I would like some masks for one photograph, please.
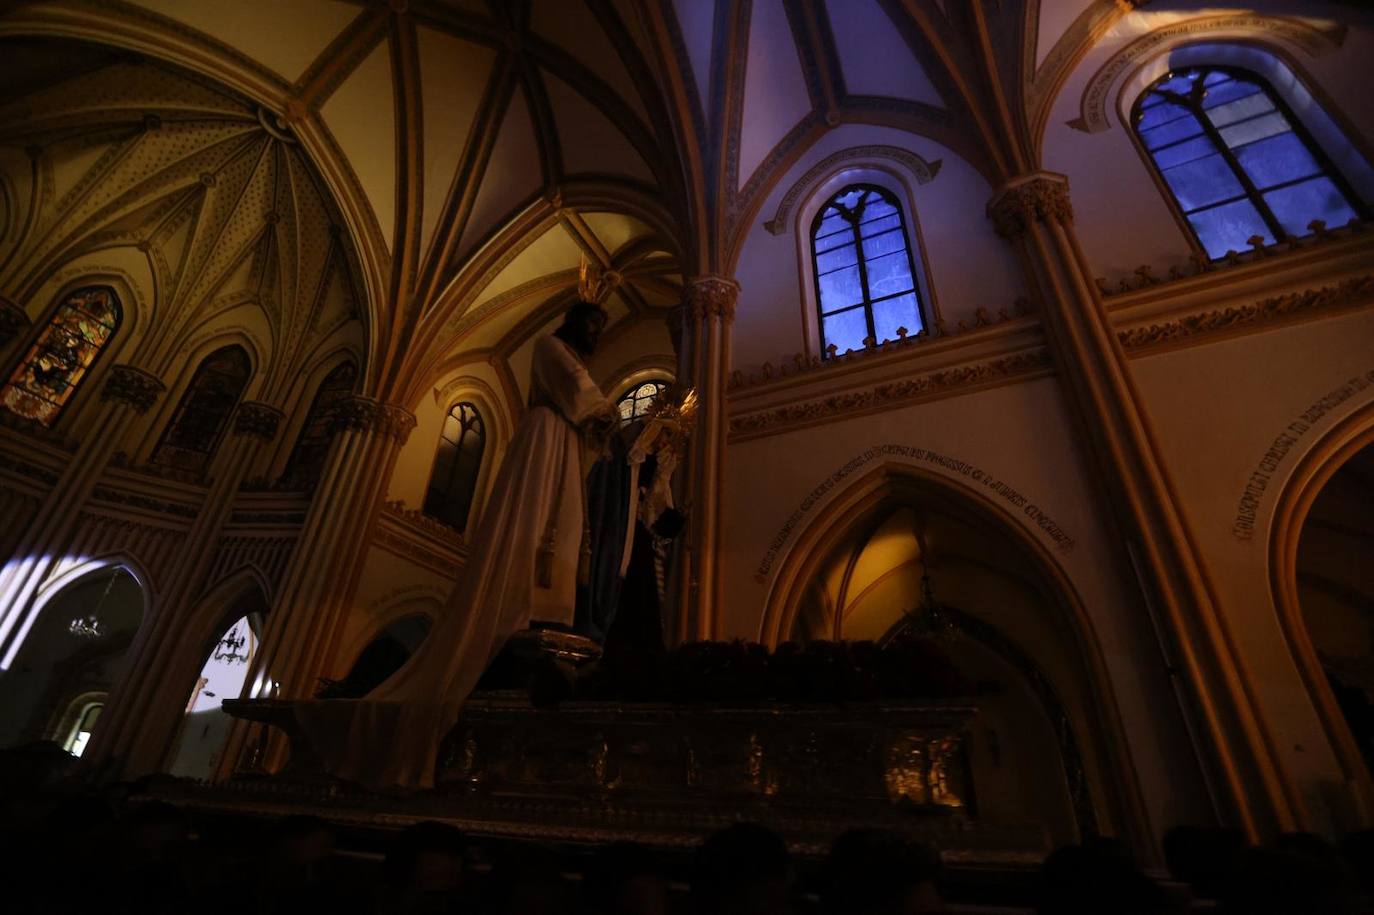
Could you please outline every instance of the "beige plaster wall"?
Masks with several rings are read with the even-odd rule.
[[[725,609],[719,636],[758,639],[762,615],[778,569],[799,535],[838,493],[886,460],[912,464],[959,485],[983,488],[979,481],[923,460],[894,456],[869,461],[832,488],[797,519],[765,575],[760,570],[775,538],[809,494],[845,465],[874,447],[890,444],[927,449],[972,465],[981,475],[1005,481],[1048,514],[1075,540],[1071,549],[1059,549],[1023,511],[992,495],[984,497],[1007,521],[1039,539],[1066,574],[1084,607],[1093,632],[1087,635],[1105,663],[1154,830],[1159,833],[1178,822],[1198,822],[1206,813],[1196,780],[1192,752],[1184,734],[1146,611],[1135,599],[1136,585],[1125,578],[1123,554],[1096,503],[1090,467],[1071,440],[1071,425],[1055,378],[1045,378],[730,445],[728,453],[725,531]]]
[[[959,319],[972,319],[975,308],[986,307],[994,315],[999,308],[1009,308],[1025,289],[1012,247],[996,236],[984,211],[993,189],[981,175],[953,151],[925,137],[893,129],[846,124],[827,133],[813,145],[775,186],[754,220],[741,252],[735,275],[741,286],[733,330],[733,368],[748,371],[808,349],[804,328],[806,309],[815,307],[803,301],[801,271],[812,271],[808,224],[799,237],[796,227],[799,204],[790,211],[786,232],[771,235],[762,225],[773,218],[781,200],[807,171],[829,155],[853,147],[878,144],[896,146],[916,153],[928,162],[941,161],[938,173],[927,184],[910,184],[916,212],[905,212],[906,219],[916,222],[925,250],[924,269],[941,313],[952,327]],[[835,166],[838,170],[865,160],[892,167],[881,158],[858,160]],[[931,302],[926,303],[928,319],[932,315]],[[920,252],[913,251],[920,270]]]
[[[1131,363],[1180,501],[1211,573],[1236,648],[1256,687],[1255,699],[1275,739],[1277,753],[1298,786],[1319,828],[1331,825],[1331,805],[1344,803],[1332,783],[1340,771],[1280,626],[1270,585],[1269,549],[1274,508],[1295,467],[1337,421],[1374,400],[1374,311],[1367,310],[1137,359]],[[1278,459],[1266,475],[1251,536],[1245,539],[1236,532],[1241,496],[1278,438],[1286,434],[1296,441],[1278,441]],[[1354,379],[1365,385],[1313,422],[1303,424],[1302,415],[1329,394],[1339,391]],[[1294,421],[1310,427],[1299,433]]]

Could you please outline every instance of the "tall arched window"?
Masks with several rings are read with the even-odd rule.
[[[460,531],[465,528],[475,494],[485,443],[484,423],[476,407],[470,401],[454,405],[446,417],[425,501],[424,513]]]
[[[1363,206],[1338,171],[1270,87],[1256,74],[1236,68],[1209,66],[1170,72],[1153,84],[1138,99],[1133,112],[1133,127],[1202,247],[1213,260],[1231,250],[1248,251],[1255,235],[1268,244],[1309,234],[1312,220],[1320,220],[1335,228],[1362,214]]]
[[[183,395],[151,458],[153,464],[194,473],[202,473],[209,464],[230,417],[251,376],[251,365],[247,354],[241,346],[231,345],[213,352],[201,364]]]
[[[657,399],[668,386],[668,382],[661,379],[650,379],[631,386],[617,401],[617,410],[622,425],[628,425],[648,413]]]
[[[864,348],[867,337],[878,343],[899,337],[899,327],[913,336],[924,327],[923,311],[916,283],[916,275],[901,207],[891,192],[873,185],[850,185],[832,197],[818,213],[812,227],[813,262],[820,315],[821,352],[825,353],[832,344],[838,352]]]
[[[122,315],[120,304],[113,290],[107,286],[81,288],[67,295],[56,310],[51,320],[14,372],[0,395],[0,407],[50,427],[63,408],[68,403],[95,360],[117,331]]]
[[[321,384],[311,405],[283,474],[283,482],[291,488],[311,489],[318,480],[326,458],[331,437],[331,425],[334,409],[351,395],[358,372],[352,362],[344,362],[331,371]]]

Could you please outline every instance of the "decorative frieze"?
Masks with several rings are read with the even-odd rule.
[[[235,417],[234,430],[235,435],[255,437],[270,442],[275,437],[284,415],[281,410],[261,402],[246,401],[240,404]]]
[[[335,408],[332,418],[332,426],[336,431],[344,429],[365,432],[376,432],[396,439],[400,444],[404,444],[417,422],[413,414],[399,406],[384,403],[365,396],[356,395],[342,402]]]
[[[1374,276],[1366,275],[1349,279],[1334,285],[1274,296],[1251,304],[1196,313],[1169,321],[1118,331],[1118,338],[1124,347],[1131,349],[1151,347],[1200,335],[1227,331],[1297,315],[1343,308],[1374,301]]]
[[[14,301],[0,295],[0,349],[5,346],[29,327],[30,321],[26,313]]]
[[[166,391],[166,386],[157,378],[148,372],[126,364],[117,364],[111,367],[100,395],[101,400],[107,402],[111,401],[128,404],[138,414],[146,413],[156,402],[157,398]]]
[[[816,371],[835,368],[873,357],[904,351],[919,343],[945,338],[1004,323],[1032,314],[1035,310],[1029,299],[1020,296],[1010,308],[999,308],[994,316],[984,307],[976,307],[972,322],[960,318],[952,329],[945,320],[937,320],[929,331],[923,329],[912,336],[904,326],[897,328],[898,339],[878,343],[870,337],[866,339],[863,349],[840,351],[832,344],[828,349],[829,359],[798,353],[782,358],[777,366],[770,362],[764,362],[758,374],[736,370],[731,372],[727,386],[730,391],[736,391]]]
[[[1048,173],[1037,173],[1017,180],[1003,187],[987,205],[987,213],[999,235],[1012,241],[1026,233],[1033,222],[1071,224],[1073,217],[1066,178]]]
[[[745,414],[731,418],[730,429],[732,436],[751,436],[774,433],[790,427],[805,425],[873,410],[898,407],[906,403],[961,388],[981,385],[1048,370],[1052,361],[1047,350],[1038,348],[1013,355],[881,384],[868,388]]]
[[[383,512],[435,538],[446,541],[457,547],[461,547],[464,541],[462,533],[456,529],[426,514],[421,509],[408,509],[404,500],[394,500],[383,503]]]
[[[93,499],[118,505],[145,510],[152,513],[193,520],[198,516],[198,509],[194,506],[157,499],[137,493],[122,491],[104,486],[97,486],[92,493]]]
[[[711,317],[719,317],[732,322],[740,290],[739,284],[731,279],[713,275],[705,275],[692,278],[687,281],[684,292],[684,303],[693,321],[698,321]]]

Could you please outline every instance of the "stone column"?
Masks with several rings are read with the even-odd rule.
[[[348,609],[371,539],[372,530],[401,447],[415,426],[415,417],[403,408],[358,395],[345,402],[334,416],[336,435],[300,535],[267,620],[262,644],[251,666],[246,687],[247,695],[305,699],[314,695],[319,677],[340,672],[333,669]],[[236,722],[222,757],[221,775],[231,774],[239,762],[249,730],[244,722]],[[265,761],[279,764],[283,749],[275,745]]]
[[[691,641],[716,637],[716,618],[723,600],[721,559],[723,547],[722,517],[724,462],[728,427],[726,385],[730,362],[731,327],[740,287],[733,279],[708,275],[692,278],[686,282],[682,312],[682,330],[678,344],[680,382],[696,389],[699,403],[695,435],[689,447],[684,486],[689,515],[678,588],[678,641]]]
[[[205,577],[215,558],[214,552],[241,485],[259,450],[274,439],[285,414],[269,404],[247,401],[238,406],[229,438],[213,463],[220,473],[211,481],[204,502],[161,586],[157,609],[132,646],[124,680],[115,687],[82,761],[88,766],[99,766],[109,759],[117,759],[124,775],[135,776],[158,770],[164,763],[187,699],[180,686],[190,687],[204,660],[201,643],[185,636],[198,631],[200,622],[193,617],[209,584]]]
[[[1016,244],[1042,312],[1042,323],[1067,395],[1107,495],[1131,562],[1164,633],[1166,660],[1186,684],[1185,707],[1216,802],[1253,838],[1297,827],[1293,802],[1280,775],[1279,764],[1252,701],[1246,672],[1236,655],[1206,567],[1182,511],[1125,356],[1073,230],[1067,178],[1042,171],[1015,179],[999,190],[986,208],[999,234]]]
[[[150,409],[166,388],[157,378],[130,365],[116,365],[111,367],[99,397],[105,405],[92,429],[75,450],[0,574],[0,669],[8,669],[32,624],[32,601],[37,590],[70,541],[79,512],[92,493],[130,423]]]
[[[25,311],[14,302],[4,296],[0,296],[0,355],[6,351],[10,343],[23,335],[30,325],[30,321]],[[8,367],[0,365],[0,371]]]

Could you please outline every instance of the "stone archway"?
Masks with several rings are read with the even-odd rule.
[[[1002,734],[984,733],[982,753],[1006,757],[1019,751],[998,743],[1015,730],[1014,744],[1041,757],[1059,795],[1040,804],[1027,787],[1005,779],[1001,813],[1041,817],[1061,843],[1095,831],[1128,835],[1143,851],[1153,844],[1101,652],[1081,601],[1057,562],[1009,515],[974,490],[916,468],[894,463],[875,469],[832,499],[799,535],[780,565],[768,598],[761,636],[770,645],[791,638],[879,639],[903,622],[904,612],[918,605],[922,575],[931,573],[939,602],[949,605],[964,619],[962,645],[949,652],[956,665],[1001,684],[1004,709],[987,711],[1003,725]]]
[[[130,659],[129,649],[147,614],[147,599],[143,577],[118,557],[87,562],[45,588],[34,611],[35,621],[15,655],[14,662],[2,675],[4,703],[0,703],[0,745],[13,745],[36,740],[64,741],[64,715],[79,696],[107,693],[122,678]]]

